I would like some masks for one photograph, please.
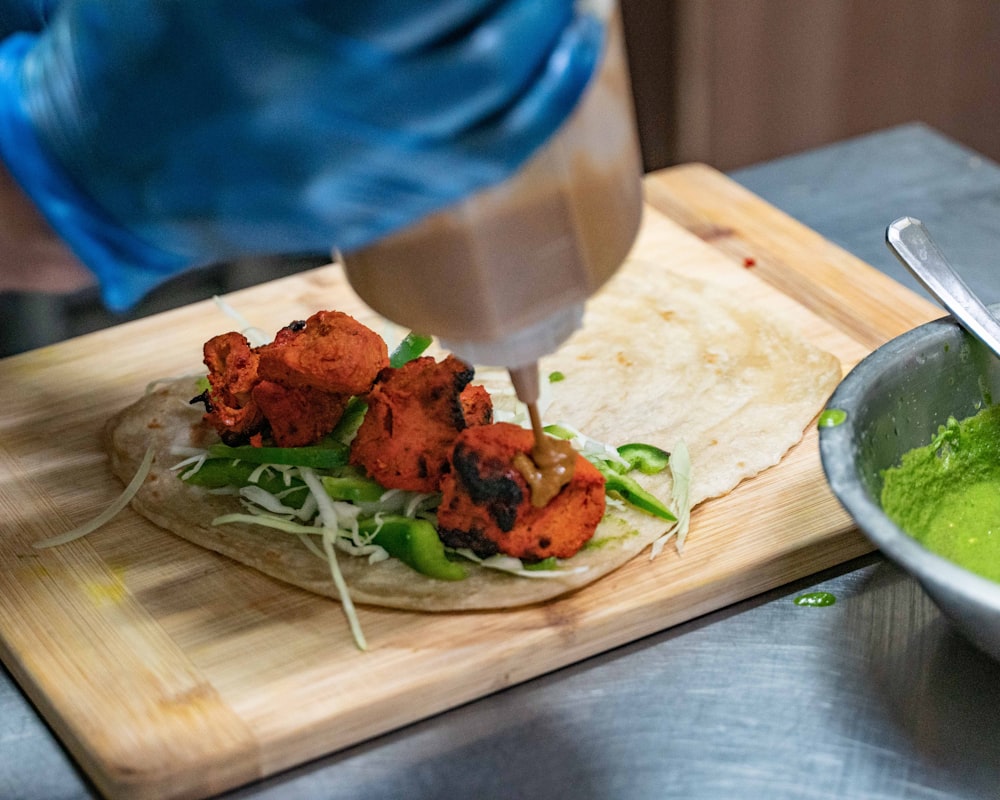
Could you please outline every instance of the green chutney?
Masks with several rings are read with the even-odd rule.
[[[883,509],[894,522],[930,550],[984,577],[1000,582],[1000,406],[989,406],[975,415],[960,422],[952,418],[940,428],[930,444],[905,453],[899,466],[885,470],[881,501]]]

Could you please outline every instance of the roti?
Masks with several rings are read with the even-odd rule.
[[[691,458],[690,504],[727,493],[742,481],[775,464],[800,438],[842,376],[838,359],[804,341],[798,332],[773,321],[764,310],[744,307],[714,285],[633,259],[588,305],[583,327],[555,353],[542,361],[544,422],[566,424],[594,439],[613,445],[639,441],[672,451],[684,445]],[[180,378],[159,386],[110,420],[105,431],[113,470],[124,483],[131,480],[149,447],[155,452],[152,469],[131,503],[140,514],[176,535],[307,591],[339,599],[329,564],[305,547],[296,535],[247,524],[212,524],[216,518],[242,510],[237,497],[210,493],[182,482],[173,468],[181,459],[178,449],[206,443],[209,434],[201,421],[201,409],[187,402],[199,392],[193,378]],[[593,583],[636,556],[664,534],[670,523],[628,506],[611,503],[592,540],[558,572],[539,579],[516,576],[468,563],[468,578],[454,582],[427,578],[394,558],[370,564],[367,558],[338,553],[338,564],[354,603],[432,612],[507,608],[541,602]],[[476,380],[492,392],[498,416],[513,399],[505,370],[478,369]],[[644,487],[669,504],[673,491],[670,472],[637,478]],[[543,379],[556,372],[561,379],[550,384]],[[695,528],[687,546],[698,546]]]

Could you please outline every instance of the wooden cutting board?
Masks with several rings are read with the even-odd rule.
[[[641,557],[594,585],[562,600],[522,610],[493,613],[428,615],[364,608],[359,613],[372,650],[364,655],[352,646],[339,605],[285,586],[161,531],[128,510],[90,538],[41,552],[31,544],[92,518],[120,492],[99,444],[99,432],[107,415],[139,396],[148,380],[197,369],[201,342],[231,325],[209,301],[4,360],[0,372],[0,656],[82,767],[108,797],[201,797],[252,781],[845,561],[871,550],[825,487],[813,426],[778,466],[697,509],[683,558],[669,548],[654,562]],[[761,303],[850,367],[881,342],[941,313],[934,307],[707,167],[688,164],[647,178],[647,213],[636,251],[645,259],[731,280],[748,302]],[[324,307],[361,309],[337,268],[331,266],[239,292],[229,300],[265,331]]]

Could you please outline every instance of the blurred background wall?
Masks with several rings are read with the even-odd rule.
[[[1000,162],[1000,0],[621,0],[646,171],[697,160],[726,171],[905,122],[920,121]],[[68,296],[23,293],[0,294],[0,356],[8,355],[327,262],[326,254],[221,265],[175,279],[149,297],[129,315],[113,315],[103,310],[93,289]]]
[[[921,121],[995,160],[1000,160],[1000,3],[995,0],[621,0],[646,169],[699,160],[725,171],[904,122]]]

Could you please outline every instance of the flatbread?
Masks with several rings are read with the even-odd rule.
[[[640,441],[671,450],[683,441],[692,460],[691,504],[730,492],[739,482],[777,463],[788,448],[797,442],[842,375],[838,359],[806,343],[797,332],[770,320],[765,310],[746,308],[713,285],[642,262],[630,261],[588,306],[583,328],[541,365],[543,376],[558,370],[564,379],[546,386],[542,412],[546,423],[566,423],[590,437],[611,444]],[[206,440],[199,409],[187,403],[198,391],[190,378],[167,383],[116,415],[106,428],[114,473],[124,482],[131,480],[150,445],[156,453],[152,471],[131,504],[140,514],[173,533],[302,589],[336,598],[328,564],[306,549],[295,536],[256,526],[211,524],[216,517],[242,510],[236,497],[211,494],[183,483],[171,469],[180,459],[175,449]],[[541,602],[593,582],[635,557],[666,530],[668,523],[633,509],[611,506],[591,543],[567,563],[587,569],[556,578],[537,579],[518,577],[468,564],[469,577],[457,583],[426,578],[395,559],[369,564],[367,559],[338,553],[338,561],[354,602],[421,611],[445,611],[504,608]],[[502,370],[479,370],[476,380],[494,391],[499,413],[510,386]],[[669,472],[637,478],[657,496],[669,502],[672,488]],[[698,546],[695,529],[687,546]]]

